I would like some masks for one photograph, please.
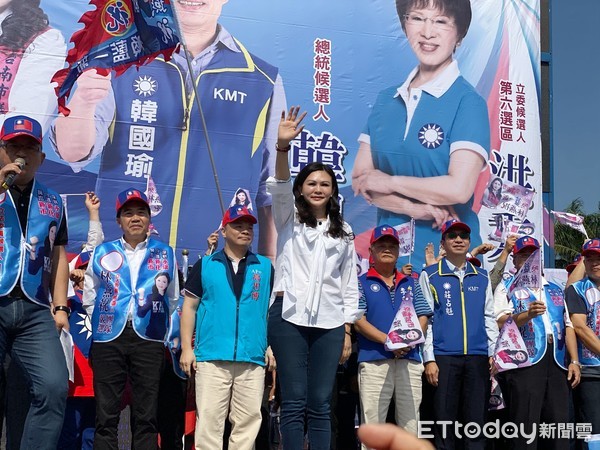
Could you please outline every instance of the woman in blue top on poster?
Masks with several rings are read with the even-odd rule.
[[[486,102],[461,75],[453,55],[468,31],[472,15],[470,0],[396,0],[397,11],[403,31],[419,63],[400,87],[394,86],[380,92],[372,110],[364,131],[359,138],[360,144],[352,175],[354,192],[378,207],[377,223],[403,224],[412,218],[416,220],[415,249],[423,249],[428,242],[435,242],[440,238],[438,229],[445,221],[455,218],[467,223],[472,229],[472,246],[481,244],[477,214],[472,210],[474,189],[480,173],[486,166],[490,142],[489,120]],[[412,257],[412,263],[419,265],[423,262],[421,252],[417,251]]]

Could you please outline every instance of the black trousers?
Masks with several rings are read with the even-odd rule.
[[[161,374],[164,361],[164,343],[144,340],[138,336],[132,328],[126,327],[121,335],[113,341],[92,344],[91,359],[94,372],[94,387],[96,399],[96,430],[94,444],[94,450],[118,450],[117,432],[121,407],[121,400],[128,376],[132,390],[131,416],[132,448],[138,450],[158,450],[157,407]]]
[[[569,388],[566,372],[557,365],[550,347],[543,358],[534,365],[529,367],[510,370],[499,374],[498,378],[507,410],[507,420],[525,428],[526,433],[531,433],[533,428],[541,423],[556,424],[569,422]],[[569,439],[557,439],[557,432],[554,433],[554,439],[538,439],[539,430],[536,439],[528,444],[526,438],[521,437],[507,440],[511,449],[569,449]]]
[[[436,449],[447,449],[452,450],[456,448],[475,449],[485,449],[485,438],[481,432],[478,437],[468,438],[461,426],[459,430],[460,438],[455,433],[455,422],[464,425],[472,422],[482,427],[486,422],[488,402],[491,390],[491,385],[489,369],[489,358],[484,355],[474,355],[454,356],[436,355],[436,362],[439,369],[438,386],[434,395],[434,415],[436,421],[452,421],[451,425],[444,426],[437,423],[434,429]]]
[[[173,370],[173,363],[168,348],[165,352],[165,362],[161,376],[158,405],[158,426],[161,439],[161,450],[182,450],[185,422],[185,417],[187,386],[187,381],[178,377]]]

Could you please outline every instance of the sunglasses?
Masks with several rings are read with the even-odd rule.
[[[455,239],[459,237],[464,240],[470,239],[470,233],[465,231],[459,232],[451,231],[445,234],[445,236],[449,239]]]

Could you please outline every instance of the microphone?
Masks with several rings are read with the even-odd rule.
[[[15,177],[17,176],[17,174],[13,172],[12,172],[7,175],[5,180],[4,181],[1,186],[3,189],[7,190],[13,185]],[[23,170],[26,164],[26,161],[22,158],[16,158],[14,162],[14,163],[18,165],[21,170]]]

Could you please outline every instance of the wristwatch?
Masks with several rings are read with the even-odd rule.
[[[580,367],[582,366],[580,362],[576,360],[573,360],[569,363],[572,364],[573,364]]]
[[[71,308],[70,308],[67,306],[62,305],[58,305],[53,308],[53,314],[56,314],[57,311],[62,311],[66,312],[67,316],[67,318],[69,318],[71,314]]]

